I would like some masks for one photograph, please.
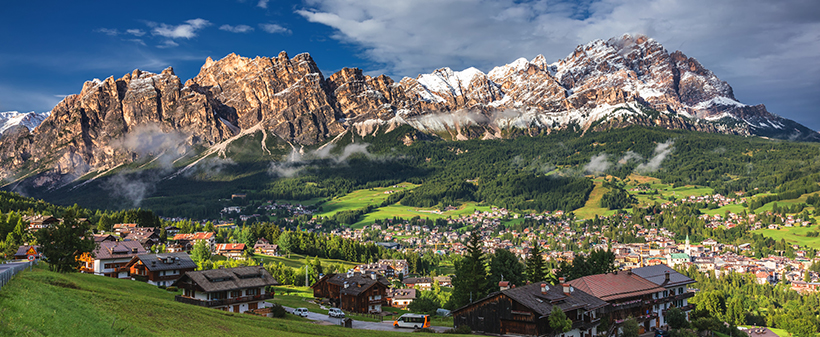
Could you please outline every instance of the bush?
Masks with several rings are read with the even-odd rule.
[[[465,324],[453,329],[448,329],[443,332],[443,333],[450,334],[471,334],[472,332],[471,328],[467,325]]]
[[[277,303],[274,303],[272,307],[272,316],[276,318],[280,318],[284,317],[287,313],[286,309],[281,305]]]
[[[171,292],[177,292],[179,289],[177,287],[173,286],[170,286],[166,288],[166,291]]]
[[[158,288],[162,289],[166,289],[166,286],[162,285],[159,285]]]

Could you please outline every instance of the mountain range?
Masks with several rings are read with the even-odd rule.
[[[820,141],[819,133],[767,111],[764,105],[747,105],[736,100],[731,86],[695,60],[678,51],[670,53],[660,43],[648,37],[625,35],[607,40],[597,40],[578,46],[565,58],[549,64],[541,54],[528,61],[524,57],[485,73],[472,67],[458,72],[445,67],[413,78],[406,77],[397,82],[385,75],[367,76],[358,68],[345,68],[326,78],[307,52],[291,58],[284,51],[275,57],[248,58],[231,54],[218,61],[208,58],[197,76],[183,83],[170,67],[158,73],[136,70],[117,79],[113,77],[85,82],[79,94],[67,96],[47,115],[27,115],[33,123],[46,116],[37,127],[9,127],[0,138],[0,177],[7,182],[33,178],[34,186],[56,186],[91,173],[100,174],[137,160],[160,156],[183,157],[204,149],[212,149],[250,133],[262,132],[263,137],[277,137],[296,147],[324,144],[351,132],[360,136],[389,131],[406,124],[420,131],[451,140],[504,138],[570,129],[583,133],[633,125],[638,125],[804,141]],[[3,113],[4,120],[19,118],[19,114]]]

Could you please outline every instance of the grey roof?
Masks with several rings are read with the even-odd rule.
[[[178,280],[173,284],[178,286],[182,283],[193,283],[205,292],[227,291],[248,288],[269,286],[281,284],[271,276],[270,273],[261,266],[250,266],[248,267],[226,268],[201,271],[193,271],[187,272]]]
[[[95,258],[99,260],[122,258],[129,258],[137,255],[146,253],[145,249],[138,241],[101,241],[94,253]]]
[[[647,280],[660,286],[671,287],[694,283],[697,282],[696,281],[676,271],[668,266],[663,264],[632,269],[633,273]],[[665,275],[668,271],[669,275],[669,281],[667,284],[665,280]]]
[[[404,278],[402,283],[409,284],[428,283],[432,283],[432,278],[428,277],[416,277],[414,278]]]
[[[393,300],[400,299],[415,299],[416,297],[416,289],[389,289],[387,292],[386,297],[391,298],[395,299]]]
[[[172,270],[187,269],[191,268],[196,269],[197,265],[187,253],[164,253],[162,254],[142,254],[135,257],[138,259],[144,264],[149,271],[157,271]]]
[[[348,278],[348,274],[342,273],[337,274],[331,274],[327,275],[327,282],[341,287],[340,290],[341,294],[356,296],[365,291],[377,283],[381,283],[386,287],[388,287],[390,283],[384,276],[377,274],[374,280],[370,274],[354,273]],[[348,287],[344,287],[345,283],[347,283]]]
[[[454,312],[459,311],[471,305],[477,304],[501,294],[505,295],[515,301],[533,310],[537,313],[543,316],[547,316],[551,313],[553,306],[558,306],[561,310],[565,312],[581,308],[588,310],[594,310],[606,306],[607,302],[576,288],[572,290],[570,294],[564,294],[562,286],[555,286],[547,284],[548,288],[546,293],[541,293],[541,283],[534,283],[529,285],[508,289],[493,293],[478,301],[455,310]]]

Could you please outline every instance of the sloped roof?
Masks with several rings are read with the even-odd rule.
[[[637,275],[628,271],[621,271],[619,272],[586,276],[567,282],[570,285],[605,301],[608,301],[644,295],[666,290],[664,288]]]
[[[395,300],[400,299],[415,299],[416,297],[416,289],[389,289],[386,295],[386,297],[391,298]]]
[[[195,232],[197,233],[180,234],[176,234],[173,238],[173,240],[185,240],[189,241],[198,240],[206,240],[210,239],[214,236],[214,232]]]
[[[632,269],[632,272],[641,277],[659,286],[670,287],[688,284],[695,283],[696,281],[678,272],[666,265],[660,264],[658,265]],[[669,281],[667,284],[665,274],[669,272]]]
[[[149,271],[156,271],[173,270],[193,268],[197,268],[197,265],[187,253],[165,253],[161,254],[140,254],[134,258],[137,259],[143,263]]]
[[[428,283],[432,283],[432,278],[428,277],[418,277],[416,278],[404,278],[402,283],[409,284]]]
[[[137,241],[102,241],[94,252],[95,259],[100,260],[120,258],[131,257],[141,254],[145,254],[147,252],[143,246]]]
[[[221,244],[217,244],[216,247],[217,251],[227,251],[238,250],[240,251],[245,249],[245,244],[243,243],[235,244],[237,243],[225,243]]]
[[[348,274],[342,273],[337,274],[329,274],[324,277],[328,283],[333,284],[340,287],[340,294],[347,295],[357,296],[377,283],[380,283],[386,287],[388,287],[390,283],[384,276],[377,274],[374,280],[371,274],[353,273],[348,278]],[[344,288],[346,282],[348,287]],[[323,280],[319,280],[315,285]]]
[[[547,316],[552,312],[554,305],[565,312],[581,308],[585,310],[594,310],[606,306],[607,302],[575,287],[569,294],[565,294],[562,285],[555,286],[547,284],[548,289],[545,294],[541,292],[541,283],[534,283],[529,285],[504,290],[493,293],[478,301],[455,310],[454,313],[470,306],[475,305],[498,295],[502,294],[519,303],[531,309],[542,316]]]
[[[248,288],[261,287],[281,284],[271,276],[269,272],[260,266],[251,266],[249,267],[226,268],[201,271],[194,271],[186,272],[174,285],[181,283],[192,282],[205,292],[227,291]]]

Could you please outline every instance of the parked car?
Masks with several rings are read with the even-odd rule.
[[[330,308],[328,312],[328,316],[330,317],[341,318],[345,318],[345,314],[344,313],[341,309],[337,308]]]
[[[654,337],[669,337],[670,335],[668,331],[660,329],[656,329],[655,332]]]
[[[294,309],[293,314],[294,314],[301,317],[307,317],[309,312],[307,308],[302,307]]]

